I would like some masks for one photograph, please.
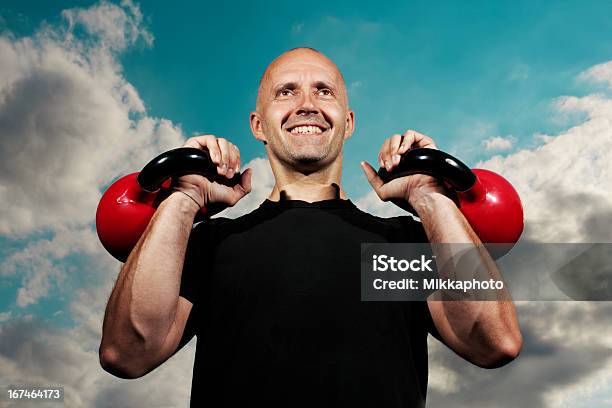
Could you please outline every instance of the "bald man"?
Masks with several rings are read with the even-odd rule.
[[[403,202],[418,213],[421,223],[409,215],[382,219],[359,210],[347,197],[341,183],[343,145],[354,131],[354,113],[349,107],[345,83],[336,65],[317,50],[302,48],[287,51],[272,62],[262,76],[255,111],[250,114],[251,133],[264,144],[275,179],[275,187],[257,209],[236,219],[210,218],[192,227],[196,213],[205,206],[211,215],[238,202],[251,191],[251,169],[243,171],[240,184],[230,188],[197,175],[182,176],[174,185],[174,192],[163,201],[121,271],[107,305],[99,358],[105,370],[123,378],[139,378],[164,362],[195,335],[197,340],[190,406],[341,406],[420,407],[425,406],[428,373],[427,337],[430,333],[457,353],[477,365],[490,368],[505,364],[518,356],[522,341],[512,301],[474,302],[360,302],[360,243],[365,242],[459,242],[477,245],[481,243],[437,179],[422,175],[407,176],[384,185],[370,164],[361,162],[364,174],[383,201]],[[240,151],[231,141],[208,134],[188,139],[186,146],[208,149],[220,175],[230,178],[240,170]],[[432,138],[411,130],[387,138],[379,152],[379,163],[390,171],[398,164],[400,155],[413,147],[437,148]],[[485,252],[481,260],[493,277],[500,273]]]

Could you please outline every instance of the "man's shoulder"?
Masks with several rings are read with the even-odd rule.
[[[205,231],[232,228],[242,225],[256,223],[261,220],[263,215],[260,207],[256,207],[250,211],[242,214],[230,211],[233,209],[228,209],[229,212],[223,212],[212,217],[203,220],[199,220],[194,224],[192,232],[203,232]]]

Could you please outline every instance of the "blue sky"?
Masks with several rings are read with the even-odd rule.
[[[612,2],[527,1],[365,2],[215,2],[149,1],[138,4],[142,20],[118,2],[68,1],[41,2],[4,0],[0,6],[0,148],[0,193],[5,194],[0,212],[0,331],[17,321],[30,321],[9,339],[17,339],[42,320],[56,331],[41,331],[56,344],[66,344],[65,361],[74,361],[81,351],[94,361],[103,307],[119,267],[101,248],[94,233],[94,216],[98,195],[112,177],[139,170],[136,165],[198,133],[209,133],[230,139],[240,147],[244,163],[266,155],[262,145],[251,136],[247,117],[254,106],[258,81],[267,64],[281,52],[297,46],[316,47],[337,63],[347,82],[351,107],[356,113],[356,130],[345,146],[344,188],[355,202],[372,192],[357,163],[364,159],[373,164],[384,139],[411,127],[434,138],[439,146],[472,166],[480,162],[512,179],[523,200],[531,240],[545,242],[612,242],[607,226],[612,220],[612,196],[604,186],[611,186],[612,63],[589,75],[594,81],[579,80],[579,75],[592,67],[612,60]],[[525,406],[564,406],[551,401],[560,392],[567,406],[602,406],[612,398],[610,388],[591,380],[605,367],[604,379],[612,379],[606,334],[611,326],[612,306],[605,302],[595,304],[523,304],[518,310],[529,337],[522,360],[507,371],[480,372],[435,348],[432,357],[448,371],[430,374],[433,398],[443,406],[492,406],[469,398],[470,391],[485,387],[508,397],[499,401],[503,408],[520,396]],[[176,394],[172,374],[142,381],[152,400]],[[77,21],[73,31],[77,39],[61,50],[62,35],[52,38],[49,50],[37,36],[45,26],[64,36],[67,14]],[[83,378],[103,383],[112,395],[118,389],[93,361],[90,371],[60,381],[78,386]],[[125,16],[139,33],[148,32],[155,41],[128,40],[122,22],[112,19]],[[135,88],[147,111],[140,111],[118,90],[127,83]],[[56,369],[61,351],[49,347],[49,379],[66,370]],[[0,356],[16,362],[27,374],[26,353],[6,356],[0,336]],[[33,339],[12,346],[42,350]],[[364,200],[367,210],[379,211],[380,201]],[[101,42],[127,43],[111,53]],[[87,33],[87,27],[107,27],[98,37]],[[463,379],[456,391],[451,387],[453,375]],[[569,384],[577,387],[575,394],[562,394]],[[5,55],[20,61],[17,71]],[[4,147],[20,146],[12,155]],[[570,100],[561,110],[555,102]],[[546,139],[535,137],[544,134],[556,137]],[[112,66],[95,65],[108,60]],[[547,333],[541,328],[558,327]]]
[[[437,2],[434,7],[428,2],[322,2],[293,6],[286,2],[218,2],[146,1],[139,6],[155,39],[151,47],[139,46],[122,56],[125,77],[139,91],[150,115],[169,118],[180,125],[186,134],[210,133],[229,138],[240,147],[245,161],[264,154],[263,147],[252,138],[248,126],[248,113],[253,108],[258,80],[266,65],[283,50],[302,45],[318,48],[338,63],[350,87],[350,104],[356,112],[357,130],[346,146],[344,184],[350,196],[358,197],[370,190],[358,166],[359,159],[374,161],[382,141],[392,134],[412,127],[435,138],[441,148],[452,152],[471,165],[491,155],[480,147],[482,139],[498,136],[516,138],[515,148],[533,146],[533,133],[555,133],[568,123],[551,113],[550,104],[553,98],[567,94],[578,95],[586,92],[584,84],[576,84],[575,75],[590,66],[607,60],[612,53],[612,42],[601,40],[612,33],[612,2]],[[25,35],[43,21],[58,21],[60,10],[92,2],[40,2],[4,1],[3,5],[4,27]]]

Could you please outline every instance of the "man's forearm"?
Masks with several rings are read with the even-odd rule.
[[[515,309],[508,292],[504,289],[497,292],[497,301],[452,301],[434,302],[433,308],[442,314],[436,322],[443,337],[458,348],[456,351],[478,364],[487,365],[486,358],[501,351],[501,354],[514,354],[514,348],[520,348],[521,339]],[[496,265],[467,221],[450,198],[438,193],[430,193],[411,200],[411,204],[418,214],[434,251],[439,272],[449,278],[463,277],[478,270],[489,278],[500,281],[501,275]],[[457,249],[465,250],[468,246],[474,248],[469,250],[469,256],[473,258],[469,263],[475,269],[461,270],[456,264]]]
[[[146,351],[155,350],[161,347],[175,319],[177,308],[182,270],[186,248],[197,208],[188,196],[178,193],[174,193],[164,200],[155,213],[143,235],[123,266],[109,300],[106,310],[101,348],[112,347],[128,357]]]

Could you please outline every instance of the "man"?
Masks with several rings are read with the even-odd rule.
[[[175,191],[161,203],[148,227],[122,269],[107,305],[100,351],[101,366],[122,378],[136,378],[152,371],[194,336],[198,338],[192,390],[191,406],[354,406],[409,407],[425,405],[427,378],[427,336],[429,332],[467,360],[486,368],[503,365],[518,355],[522,341],[512,301],[475,302],[360,302],[360,242],[481,243],[442,185],[433,177],[418,175],[396,179],[384,185],[370,164],[360,163],[367,178],[381,199],[406,202],[419,214],[422,224],[407,216],[384,219],[359,211],[347,197],[341,185],[342,146],[354,131],[354,113],[349,108],[345,84],[336,64],[316,50],[301,47],[284,53],[272,62],[262,77],[255,111],[249,116],[253,135],[264,143],[276,182],[271,194],[256,210],[237,219],[211,218],[191,228],[196,214],[202,206],[214,212],[237,203],[251,190],[251,169],[244,170],[239,184],[231,188],[196,175],[183,176],[176,182]],[[240,150],[228,140],[207,135],[189,139],[185,146],[208,149],[220,175],[230,178],[240,170]],[[411,130],[386,139],[379,153],[379,163],[390,171],[397,165],[401,154],[414,147],[437,148],[431,138]],[[499,273],[486,252],[480,261],[493,277]]]

